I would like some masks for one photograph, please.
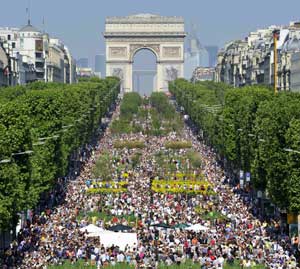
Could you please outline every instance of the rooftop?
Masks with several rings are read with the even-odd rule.
[[[21,28],[20,31],[21,32],[34,32],[41,33],[41,31],[36,28],[35,27],[31,25],[30,20],[29,20],[27,25]]]
[[[172,16],[173,17],[162,16],[154,14],[144,13],[140,13],[142,14],[136,14],[128,16],[122,17],[107,17],[105,22],[109,24],[136,23],[184,23],[184,19],[182,17],[178,17]]]

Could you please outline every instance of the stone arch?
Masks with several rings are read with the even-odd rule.
[[[130,61],[133,62],[134,56],[140,51],[145,49],[150,51],[154,54],[156,58],[156,62],[159,62],[160,60],[160,46],[158,45],[135,45],[131,44],[130,47]]]
[[[184,62],[184,39],[186,35],[184,28],[184,20],[180,17],[166,17],[150,14],[139,14],[125,17],[110,17],[106,19],[104,36],[106,44],[106,74],[109,76],[116,74],[122,77],[122,89],[125,91],[133,91],[132,75],[133,69],[132,65],[134,56],[139,50],[146,49],[150,50],[155,54],[157,62],[157,80],[156,91],[168,91],[168,80],[172,80],[176,77],[183,77],[184,72],[183,68]]]
[[[132,66],[132,90],[138,93],[143,96],[150,96],[152,92],[157,91],[157,86],[158,78],[157,80],[158,66],[158,56],[156,52],[150,47],[145,46],[141,46],[132,52],[131,58]]]

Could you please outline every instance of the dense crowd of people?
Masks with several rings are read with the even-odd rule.
[[[149,136],[141,134],[132,134],[112,135],[108,126],[105,134],[83,166],[79,176],[64,187],[62,181],[50,196],[46,210],[38,215],[34,215],[31,222],[28,221],[18,234],[17,238],[5,252],[4,263],[1,268],[47,268],[51,265],[57,265],[69,260],[72,264],[81,259],[94,264],[97,269],[106,265],[120,263],[127,263],[139,268],[157,268],[159,262],[167,265],[184,263],[190,261],[199,264],[199,269],[224,268],[225,263],[230,264],[237,262],[244,268],[251,268],[256,264],[265,264],[266,268],[293,269],[298,268],[296,260],[297,246],[283,232],[278,221],[269,222],[255,216],[256,211],[253,199],[244,199],[238,186],[227,184],[230,180],[218,164],[213,150],[199,141],[190,126],[186,125],[181,132],[174,132],[164,136]],[[202,155],[201,171],[205,179],[210,182],[216,195],[194,195],[162,193],[154,193],[151,189],[151,182],[160,172],[154,156],[159,152],[165,152],[167,158],[169,150],[164,147],[166,141],[191,141],[194,149]],[[121,249],[117,246],[104,247],[99,238],[89,237],[81,229],[92,222],[103,229],[117,223],[132,226],[132,231],[137,233],[138,244]],[[93,188],[92,171],[97,159],[105,151],[111,154],[112,177],[114,181],[128,181],[127,192],[87,195],[88,188]],[[140,140],[145,142],[144,149],[117,149],[113,147],[115,139],[122,140]],[[105,212],[116,217],[110,220],[100,219],[93,221],[88,216],[88,212]],[[206,220],[199,214],[199,210],[206,213],[219,212],[225,218]],[[200,231],[188,230],[184,228],[194,224],[200,224],[208,229]],[[132,166],[132,157],[138,150],[141,154],[138,164]],[[55,200],[64,197],[64,202],[54,208]],[[125,216],[135,216],[136,221],[132,224]],[[111,120],[119,116],[118,106]],[[182,150],[180,154],[184,154],[186,150]],[[166,227],[158,227],[163,223]],[[176,162],[176,158],[169,160]]]

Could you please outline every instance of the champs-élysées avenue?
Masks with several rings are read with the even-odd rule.
[[[299,0],[287,0],[281,3],[266,1],[138,0],[66,1],[11,0],[0,2],[0,33],[0,269],[7,269],[294,269],[300,268],[300,5]]]

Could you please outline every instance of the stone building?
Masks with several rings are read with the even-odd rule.
[[[93,68],[89,68],[77,67],[76,69],[77,77],[80,78],[91,78],[96,76],[95,72],[91,69]]]
[[[9,85],[8,84],[8,57],[1,43],[0,44],[0,87]]]
[[[280,34],[277,44],[278,55],[277,70],[277,79],[278,90],[293,90],[291,83],[291,77],[296,75],[291,74],[297,72],[298,64],[296,64],[297,60],[292,61],[293,55],[300,51],[300,23],[292,23],[288,26],[271,26],[265,29],[260,29],[251,33],[243,40],[238,40],[228,43],[223,50],[219,52],[217,62],[215,80],[224,82],[236,87],[240,87],[246,85],[253,85],[257,84],[274,85],[274,46],[273,31],[278,29]],[[294,62],[294,67],[291,66]]]
[[[300,91],[300,52],[297,52],[293,54],[291,60],[290,81],[290,86],[293,91]]]
[[[49,39],[49,48],[48,53],[49,53],[47,61],[47,81],[52,81],[64,83],[65,81],[65,53],[63,44],[57,39]]]
[[[35,81],[71,83],[76,82],[76,67],[75,62],[69,51],[59,39],[51,39],[48,34],[42,32],[30,24],[30,19],[27,25],[21,28],[12,28],[4,27],[0,28],[0,40],[6,53],[9,57],[8,64],[9,73],[8,80],[9,78],[8,85],[26,84]]]
[[[210,67],[198,67],[194,70],[193,74],[192,79],[193,82],[200,81],[213,81],[214,79],[215,69]]]

